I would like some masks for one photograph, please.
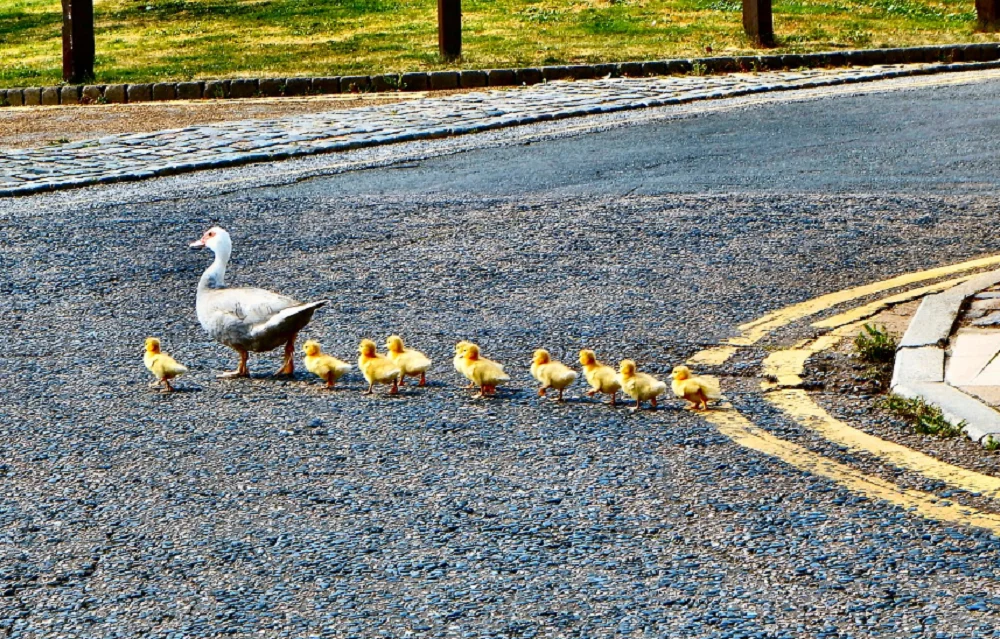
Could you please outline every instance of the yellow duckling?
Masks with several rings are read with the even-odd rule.
[[[505,373],[502,365],[494,361],[481,357],[478,345],[469,343],[464,352],[462,373],[475,385],[479,387],[480,391],[474,398],[484,397],[494,394],[497,386],[509,380],[509,376]]]
[[[323,353],[320,344],[313,340],[308,340],[303,345],[305,367],[310,372],[325,380],[327,388],[333,388],[335,383],[347,372],[352,368],[349,364],[337,358]]]
[[[690,370],[687,366],[681,365],[674,368],[672,372],[672,389],[675,395],[688,401],[687,409],[702,410],[707,410],[707,401],[722,399],[721,391],[718,381],[713,378],[692,375]]]
[[[544,396],[549,388],[555,388],[558,392],[558,401],[563,401],[563,391],[576,380],[578,376],[576,372],[559,362],[552,360],[548,351],[544,349],[537,349],[533,355],[533,362],[530,368],[532,376],[543,385],[538,392],[539,396]]]
[[[666,392],[666,384],[650,375],[636,371],[636,363],[632,360],[627,359],[620,362],[619,375],[619,382],[624,393],[636,400],[636,406],[631,410],[636,411],[640,409],[643,401],[650,401],[653,409],[657,406],[656,397]]]
[[[453,360],[453,365],[456,371],[464,376],[468,377],[465,372],[465,352],[472,343],[467,341],[459,341],[455,347],[455,354]],[[474,388],[474,383],[471,382],[463,388],[470,389]]]
[[[419,376],[420,380],[418,386],[426,386],[426,372],[432,361],[421,352],[413,349],[405,348],[403,341],[399,336],[392,335],[387,340],[388,357],[400,368],[399,385],[405,384],[405,376]]]
[[[594,351],[586,349],[580,351],[579,358],[586,379],[591,388],[586,394],[591,397],[598,393],[611,395],[610,406],[616,406],[616,396],[621,387],[616,371],[611,367],[603,364],[597,360]]]
[[[166,392],[172,392],[174,389],[169,380],[180,376],[187,372],[187,368],[180,364],[166,353],[161,352],[161,344],[159,338],[149,337],[145,341],[144,365],[157,379],[149,385],[153,387],[163,384]]]
[[[402,370],[390,359],[377,353],[375,342],[364,338],[359,345],[359,352],[358,365],[369,385],[364,394],[372,394],[374,385],[379,384],[391,385],[389,394],[394,395],[398,393],[398,380]]]

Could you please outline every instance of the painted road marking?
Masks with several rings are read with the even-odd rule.
[[[951,288],[972,278],[973,274],[937,283],[928,286],[912,289],[844,312],[826,319],[813,323],[812,328],[835,328],[850,323],[869,318],[891,306],[906,302]]]
[[[987,475],[952,465],[920,452],[899,444],[885,440],[855,428],[835,418],[814,402],[803,389],[780,389],[767,394],[768,401],[799,424],[815,432],[828,440],[847,447],[852,451],[868,453],[897,467],[919,473],[926,477],[944,482],[954,487],[995,498],[1000,497],[1000,478]]]
[[[728,345],[746,346],[754,344],[771,332],[795,321],[819,313],[832,307],[858,298],[883,292],[893,289],[970,270],[983,268],[1000,264],[1000,254],[952,265],[906,274],[869,284],[828,294],[786,307],[738,327],[743,335],[727,340]]]
[[[714,410],[703,415],[705,419],[714,424],[718,430],[739,445],[779,459],[796,468],[833,481],[858,494],[890,503],[930,519],[984,528],[1000,534],[1000,516],[968,506],[952,504],[929,493],[903,488],[877,477],[867,475],[846,465],[774,436],[754,425],[735,410]]]
[[[889,464],[970,492],[1000,499],[1000,478],[958,467],[898,444],[871,435],[834,418],[812,400],[803,389],[789,388],[801,385],[805,363],[811,355],[834,347],[843,339],[860,329],[865,320],[889,307],[954,286],[972,277],[968,275],[888,296],[815,323],[813,327],[834,329],[814,339],[801,340],[791,348],[772,353],[762,362],[763,373],[776,381],[766,380],[761,386],[771,404],[797,423],[831,441],[854,451],[867,453]],[[903,488],[891,482],[867,474],[801,446],[777,437],[756,426],[736,410],[717,410],[703,414],[706,419],[737,444],[777,458],[799,469],[827,478],[852,491],[893,504],[930,519],[979,527],[1000,533],[1000,515],[939,499],[931,493]],[[704,364],[722,364],[735,352],[738,346],[752,344],[777,328],[847,301],[931,279],[997,264],[1000,256],[994,256],[903,275],[871,284],[821,296],[777,311],[739,327],[743,335],[721,346],[704,350],[694,355],[688,362]]]
[[[762,363],[763,374],[766,379],[760,383],[761,389],[765,391],[780,387],[797,387],[802,385],[803,381],[801,377],[804,371],[805,363],[812,355],[836,346],[842,339],[860,330],[863,322],[856,322],[840,326],[836,329],[813,340],[804,340],[790,349],[773,352],[766,357]]]

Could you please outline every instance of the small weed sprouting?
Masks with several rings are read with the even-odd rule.
[[[703,63],[695,61],[692,65],[691,71],[691,75],[698,76],[705,76],[707,73],[707,67]]]
[[[854,343],[856,358],[865,365],[862,377],[877,384],[882,391],[886,390],[891,380],[897,345],[895,337],[883,326],[872,325],[865,323],[861,332],[856,337]]]
[[[990,452],[994,452],[1000,449],[1000,439],[995,438],[993,435],[988,435],[983,442],[984,449]]]
[[[921,398],[906,398],[893,394],[883,399],[883,406],[892,413],[912,424],[916,432],[941,437],[954,437],[962,435],[966,423],[963,421],[956,425],[947,420],[939,408],[926,402]]]
[[[856,337],[854,342],[856,354],[861,361],[870,364],[890,364],[894,362],[897,343],[895,339],[884,326],[879,326],[865,323],[862,331]]]

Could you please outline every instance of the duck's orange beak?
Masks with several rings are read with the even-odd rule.
[[[189,248],[202,248],[206,246],[206,242],[209,237],[206,232],[198,241],[189,244]]]

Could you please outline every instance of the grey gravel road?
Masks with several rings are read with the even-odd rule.
[[[600,133],[476,151],[265,188],[223,189],[202,175],[184,192],[176,179],[0,203],[0,443],[0,633],[12,637],[407,637],[1000,637],[1000,550],[994,535],[924,520],[737,446],[675,402],[637,416],[583,399],[578,385],[563,406],[537,398],[527,371],[532,349],[543,346],[567,361],[584,345],[611,361],[630,356],[655,375],[735,331],[736,325],[791,302],[892,275],[1000,251],[995,235],[997,119],[993,112],[1000,82],[738,108]],[[213,221],[227,226],[236,243],[231,283],[261,285],[306,299],[330,298],[307,331],[335,355],[352,360],[358,339],[397,332],[435,359],[430,388],[365,398],[356,373],[333,393],[301,371],[291,382],[268,379],[277,356],[251,358],[252,381],[216,381],[234,358],[202,335],[194,314],[194,285],[209,256],[185,249]],[[475,401],[460,387],[450,363],[451,345],[472,338],[513,372],[513,383],[493,401]],[[739,358],[719,370],[733,402],[777,433],[796,429],[751,393],[756,368]],[[140,349],[149,334],[192,370],[172,396],[149,392]],[[283,167],[265,164],[240,173],[256,188]]]

